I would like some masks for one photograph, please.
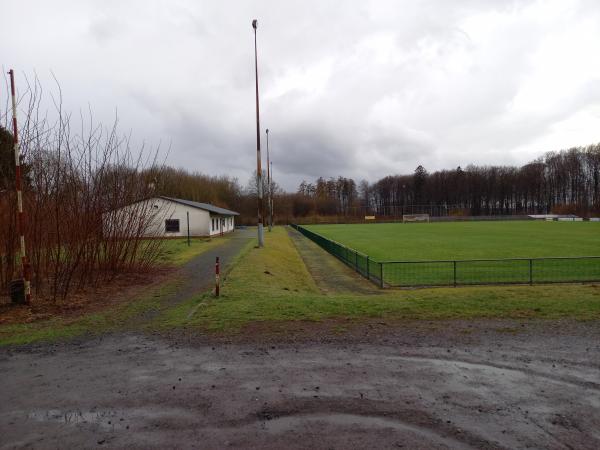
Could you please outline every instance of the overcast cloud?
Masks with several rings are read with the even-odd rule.
[[[254,83],[252,18],[258,18],[259,65],[262,129],[269,127],[276,178],[285,188],[294,189],[301,180],[341,175],[373,181],[385,175],[412,172],[419,163],[429,170],[476,164],[522,164],[550,150],[600,142],[600,1],[477,1],[473,0],[405,1],[111,1],[0,1],[0,64],[21,74],[35,71],[48,88],[51,70],[60,82],[66,107],[76,112],[90,104],[97,119],[110,123],[117,108],[122,129],[151,145],[172,143],[168,164],[207,173],[236,175],[244,185],[255,166]]]

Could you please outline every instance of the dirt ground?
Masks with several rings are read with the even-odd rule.
[[[143,273],[128,273],[120,274],[109,282],[84,292],[79,292],[71,294],[68,299],[57,299],[55,303],[51,299],[36,297],[31,305],[13,305],[8,296],[0,296],[0,325],[20,323],[28,323],[45,320],[54,317],[71,318],[95,312],[127,301],[139,295],[154,286],[158,286],[168,280],[176,271],[172,268],[165,267],[149,270]]]
[[[355,324],[341,335],[326,324],[300,323],[292,333],[270,335],[253,328],[232,340],[177,336],[114,335],[77,342],[0,350],[0,448],[265,448],[600,448],[600,324],[596,322],[516,322],[510,321],[373,323]]]

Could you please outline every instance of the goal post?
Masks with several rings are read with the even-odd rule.
[[[412,222],[429,222],[430,218],[429,214],[411,214],[407,215],[402,215],[403,223]]]

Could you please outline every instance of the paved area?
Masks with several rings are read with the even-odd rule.
[[[185,300],[198,293],[214,287],[215,279],[215,258],[219,256],[223,275],[226,273],[228,266],[248,242],[256,237],[256,231],[251,229],[239,229],[227,237],[227,241],[220,245],[197,256],[182,267],[179,275],[182,282],[173,301]]]
[[[332,292],[341,293],[380,294],[381,290],[371,282],[360,276],[356,272],[328,253],[316,244],[291,227],[288,227],[288,233],[305,264],[320,290],[324,293]]]
[[[449,322],[445,323],[411,323],[355,341],[266,343],[259,338],[242,345],[208,343],[196,344],[137,335],[112,336],[83,342],[40,347],[33,351],[0,350],[0,448],[233,448],[550,448],[574,448],[593,449],[600,448],[600,327],[598,323],[561,323]]]
[[[217,255],[220,259],[222,277],[226,276],[227,270],[234,259],[255,235],[252,229],[241,229],[231,234],[224,243],[197,256],[182,266],[175,275],[176,287],[171,294],[166,295],[162,301],[163,308],[171,307],[190,298],[195,295],[214,289],[215,281],[215,262]],[[131,320],[128,326],[133,327],[143,325],[161,312],[158,310],[149,310]]]

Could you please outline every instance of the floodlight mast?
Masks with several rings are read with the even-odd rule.
[[[269,130],[267,127],[266,131],[267,147],[267,187],[268,191],[267,198],[267,203],[269,208],[269,212],[268,227],[270,233],[272,230],[272,223],[271,200],[272,194],[271,183],[270,162],[269,139]]]
[[[257,174],[258,206],[258,246],[263,248],[264,244],[263,217],[263,188],[262,183],[261,160],[260,135],[259,104],[258,72],[257,65],[257,21],[255,18],[252,22],[252,26],[254,30],[255,69],[256,107],[256,129],[257,151]]]
[[[274,206],[273,201],[274,203],[273,196],[272,182],[273,176],[273,163],[271,160],[270,165],[270,215],[270,223],[272,226],[273,220],[273,212]]]

